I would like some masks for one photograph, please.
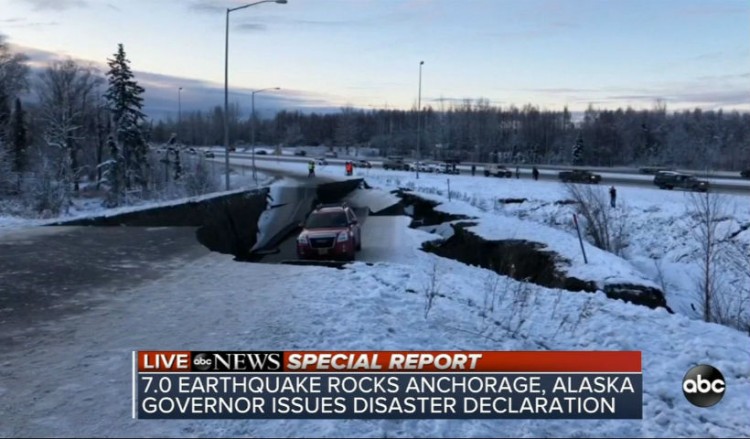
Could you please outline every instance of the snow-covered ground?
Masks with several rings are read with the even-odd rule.
[[[157,281],[114,294],[108,291],[92,292],[101,296],[89,311],[8,334],[13,342],[0,363],[0,436],[148,436],[423,437],[748,437],[750,428],[750,352],[747,335],[725,326],[705,323],[683,313],[672,314],[608,299],[601,293],[575,293],[528,284],[418,250],[421,243],[437,236],[415,229],[399,229],[397,253],[374,265],[355,263],[343,270],[315,267],[238,263],[223,255],[211,254],[170,272]],[[249,421],[140,421],[130,419],[130,358],[132,350],[637,350],[642,351],[644,400],[643,420],[545,421],[378,421],[285,420]],[[570,233],[570,207],[553,204],[567,197],[560,183],[450,176],[451,202],[446,199],[448,182],[446,176],[423,175],[416,181],[412,173],[372,170],[355,170],[371,184],[386,189],[406,187],[444,203],[440,208],[481,217],[478,234],[531,234],[534,224],[544,225],[546,232],[536,237],[553,240],[563,251],[561,234]],[[627,207],[634,228],[626,255],[631,262],[657,255],[663,260],[689,254],[684,239],[671,230],[685,215],[685,194],[646,189],[620,188],[619,201]],[[682,394],[681,383],[686,370],[703,362],[720,369],[728,384],[723,401],[708,410],[692,406]],[[750,222],[750,197],[729,197],[736,206],[733,217],[738,223]],[[342,167],[318,168],[318,175],[343,178]],[[306,173],[304,164],[278,163],[278,167]],[[497,204],[496,198],[528,198],[521,204]],[[667,296],[672,306],[683,292],[676,284]],[[437,291],[437,298],[428,307],[428,291]],[[640,269],[638,274],[650,279],[650,273]],[[512,224],[512,231],[496,225]],[[595,276],[607,269],[597,267]]]
[[[443,203],[439,209],[452,213],[485,218],[479,229],[491,238],[502,239],[524,236],[536,237],[575,263],[581,259],[572,217],[574,207],[556,202],[571,199],[564,184],[553,181],[522,179],[500,179],[481,176],[421,174],[418,180],[412,172],[355,168],[354,178],[364,178],[371,185],[385,189],[408,188],[425,198],[435,199]],[[626,225],[627,245],[623,250],[624,261],[592,248],[586,251],[592,257],[589,266],[576,265],[576,270],[597,271],[596,280],[608,278],[614,283],[616,273],[626,272],[629,277],[654,283],[664,290],[669,306],[675,311],[698,319],[701,315],[700,298],[698,294],[699,272],[698,268],[699,246],[692,235],[695,223],[691,216],[693,193],[626,186],[617,187],[617,217]],[[739,232],[735,239],[750,247],[750,196],[721,194],[721,198],[726,217],[723,226],[731,232]],[[729,294],[745,295],[750,301],[750,286],[745,275],[729,264],[719,264],[721,280]],[[262,169],[275,169],[301,173],[305,165],[301,163],[257,162]],[[343,165],[330,165],[315,168],[318,175],[343,179]],[[498,199],[525,198],[523,203],[500,203]],[[550,227],[565,232],[563,239]],[[606,193],[607,187],[592,186]],[[447,200],[449,185],[452,204]],[[745,313],[750,312],[748,307],[744,306]],[[631,273],[634,266],[638,273]]]
[[[256,187],[262,187],[272,183],[276,177],[261,173],[257,173],[258,183],[252,177],[251,172],[244,167],[240,167],[230,174],[230,190],[215,192],[193,197],[156,200],[139,200],[133,204],[114,208],[102,207],[102,197],[82,198],[74,198],[68,212],[57,217],[47,218],[30,218],[0,213],[0,235],[19,228],[48,225],[60,222],[100,216],[111,216],[158,207],[171,206],[239,192],[243,192]],[[222,174],[221,183],[219,187],[224,187],[224,179]]]

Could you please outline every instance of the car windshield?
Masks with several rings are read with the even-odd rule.
[[[306,222],[305,228],[309,229],[324,228],[329,228],[346,227],[348,223],[346,215],[343,211],[333,211],[335,212],[316,213],[311,215]]]

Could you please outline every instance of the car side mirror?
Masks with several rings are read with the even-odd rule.
[[[355,220],[350,221],[351,226],[352,225],[356,225],[358,224],[358,220],[355,219]]]

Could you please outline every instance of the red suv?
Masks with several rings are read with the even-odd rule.
[[[297,254],[300,259],[337,259],[354,260],[356,251],[361,250],[361,227],[354,212],[347,204],[337,204],[333,205],[320,205],[308,217],[297,240]]]

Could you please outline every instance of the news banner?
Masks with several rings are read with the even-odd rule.
[[[133,353],[133,417],[140,419],[518,419],[642,419],[642,382],[641,353],[637,351],[437,351],[250,351],[246,352],[178,351],[139,351]]]

